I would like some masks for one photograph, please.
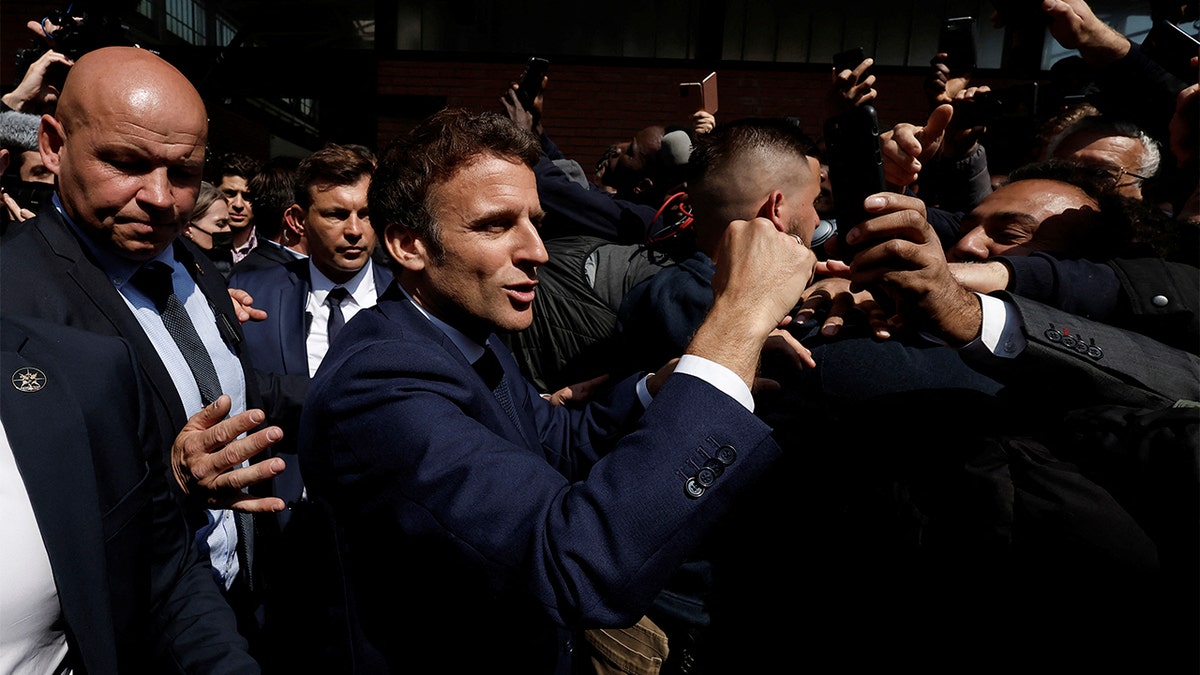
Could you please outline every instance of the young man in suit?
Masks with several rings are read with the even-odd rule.
[[[162,466],[164,441],[150,413],[153,407],[130,345],[124,340],[6,313],[0,320],[0,369],[10,383],[0,389],[0,504],[5,515],[6,562],[1,567],[5,580],[0,594],[0,671],[32,672],[151,673],[257,673],[260,669],[247,653],[247,642],[237,634],[235,618],[212,580],[208,564],[198,556]]]
[[[682,358],[649,375],[640,374],[616,385],[607,400],[580,408],[551,405],[526,381],[494,332],[525,329],[530,323],[538,269],[547,259],[537,228],[542,216],[533,168],[541,154],[537,139],[499,115],[449,110],[437,113],[385,153],[373,177],[369,199],[373,223],[397,269],[398,285],[348,325],[311,385],[302,420],[300,462],[311,496],[328,503],[344,535],[358,634],[355,658],[379,671],[491,669],[502,662],[526,672],[571,674],[586,663],[585,628],[632,626],[712,522],[779,459],[769,428],[754,416],[751,391],[763,342],[795,303],[817,262],[811,251],[765,218],[731,224],[723,245],[728,263],[717,272],[714,308]]]

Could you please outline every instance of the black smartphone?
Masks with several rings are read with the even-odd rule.
[[[1165,70],[1179,79],[1186,85],[1196,84],[1198,70],[1190,65],[1190,58],[1200,56],[1200,41],[1172,22],[1160,19],[1156,21],[1141,44],[1141,51],[1161,66]]]
[[[833,56],[833,65],[836,72],[840,72],[844,70],[849,70],[853,71],[865,58],[865,53],[863,48],[859,46],[838,53]]]
[[[839,237],[843,237],[847,231],[868,218],[862,204],[868,196],[887,190],[884,174],[882,154],[879,141],[879,124],[875,107],[863,104],[827,119],[824,128],[824,137],[829,168],[829,179]],[[843,258],[850,259],[850,252],[843,248]]]
[[[947,19],[943,22],[939,36],[938,52],[947,54],[944,62],[950,70],[950,76],[956,76],[961,75],[975,69],[977,64],[977,49],[975,35],[975,19],[971,17],[957,17]]]
[[[549,63],[547,59],[539,57],[529,57],[525,69],[519,82],[518,96],[523,106],[528,110],[532,109],[533,101],[542,91],[543,80],[548,71]]]

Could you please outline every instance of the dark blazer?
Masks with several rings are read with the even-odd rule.
[[[269,372],[284,374],[308,375],[306,340],[310,319],[305,315],[311,284],[307,260],[295,259],[284,264],[245,270],[236,270],[230,279],[230,287],[246,290],[254,299],[254,307],[267,311],[267,319],[260,321],[250,322],[243,326],[246,338],[245,346],[253,363],[258,367]],[[372,267],[377,293],[382,294],[391,280],[393,274],[386,268],[373,263]]]
[[[70,645],[69,658],[77,673],[257,673],[259,668],[246,652],[247,644],[235,629],[235,618],[213,582],[209,566],[198,557],[182,514],[168,489],[161,463],[163,440],[159,437],[130,345],[125,341],[13,315],[7,309],[0,323],[0,368],[7,378],[37,368],[42,388],[27,392],[8,385],[0,389],[0,414],[49,555]]]
[[[132,344],[138,356],[139,366],[150,384],[163,436],[172,439],[188,419],[168,372],[154,348],[121,296],[52,205],[47,205],[36,218],[10,229],[0,243],[0,289],[5,313],[28,315],[98,333],[123,337]],[[264,408],[270,423],[293,429],[287,420],[298,416],[298,407],[303,398],[304,388],[280,378],[260,378],[240,343],[244,337],[232,305],[224,278],[194,245],[180,236],[174,243],[177,258],[183,261],[222,322],[228,326],[245,373],[248,408]]]
[[[773,464],[780,454],[765,425],[732,399],[698,378],[678,374],[670,379],[643,416],[631,378],[615,386],[612,400],[578,409],[551,406],[523,379],[510,353],[491,338],[521,424],[518,430],[456,346],[393,286],[376,307],[359,313],[340,334],[338,351],[326,359],[311,386],[301,425],[301,469],[312,496],[328,503],[344,532],[351,583],[361,630],[354,657],[365,672],[484,672],[502,663],[527,673],[569,673],[586,661],[579,631],[589,626],[631,626],[714,519],[729,510],[732,499]],[[721,465],[712,487],[689,493],[688,486],[706,463]],[[610,446],[612,436],[633,431]]]
[[[100,334],[126,338],[138,356],[138,366],[149,385],[150,398],[160,437],[172,440],[188,419],[170,375],[153,346],[122,297],[52,205],[45,206],[36,218],[10,228],[0,242],[0,305],[6,315],[26,315]],[[230,299],[225,279],[191,243],[179,236],[174,243],[176,256],[193,274],[193,278],[225,326],[245,373],[247,408],[263,408],[267,423],[282,426],[286,435],[294,436],[308,378],[288,378],[256,370],[241,344],[245,340]],[[256,518],[255,557],[273,541],[276,527],[274,519]],[[203,509],[188,508],[188,515],[195,522],[203,522]],[[256,494],[269,493],[272,487],[260,485],[250,488]],[[252,600],[237,603],[245,612],[256,603]],[[254,621],[244,614],[248,631]],[[253,571],[257,576],[264,568],[256,564]],[[163,447],[164,455],[169,453],[170,443]],[[164,465],[169,467],[169,457],[164,457]],[[255,461],[265,459],[263,452]]]

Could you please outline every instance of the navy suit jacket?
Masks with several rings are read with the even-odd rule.
[[[308,376],[308,366],[306,342],[310,319],[305,315],[311,284],[307,259],[296,259],[281,265],[236,270],[230,279],[230,287],[246,290],[254,299],[254,306],[267,312],[267,318],[262,321],[252,321],[243,326],[246,337],[245,345],[254,366],[273,373]],[[377,264],[372,264],[377,293],[382,294],[392,279],[390,270]]]
[[[49,555],[70,645],[68,659],[78,673],[258,673],[258,667],[246,652],[246,641],[237,634],[234,616],[214,583],[207,563],[198,558],[181,511],[169,491],[161,463],[162,445],[129,343],[32,319],[13,317],[7,310],[0,322],[0,368],[6,377],[36,367],[45,386],[28,392],[9,385],[0,389],[0,414]]]
[[[369,670],[479,672],[505,663],[523,672],[568,673],[585,661],[578,631],[592,626],[629,626],[642,616],[662,585],[716,518],[730,509],[732,498],[765,472],[781,454],[766,425],[731,398],[700,379],[680,373],[670,378],[644,415],[631,378],[617,385],[610,401],[580,409],[552,406],[521,378],[516,362],[495,336],[490,339],[510,386],[521,429],[514,427],[487,386],[448,337],[413,306],[394,284],[376,307],[359,312],[338,337],[338,350],[325,360],[312,383],[302,419],[300,464],[311,495],[328,503],[344,532],[349,571],[361,636],[354,657]],[[710,488],[688,494],[688,479],[719,456],[727,462]]]

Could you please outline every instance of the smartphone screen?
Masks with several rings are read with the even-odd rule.
[[[829,178],[839,236],[867,218],[863,203],[868,196],[886,190],[881,149],[879,143],[879,126],[876,110],[870,104],[855,107],[828,119],[824,129],[829,168]]]
[[[549,60],[538,57],[531,57],[528,61],[519,84],[518,95],[522,104],[527,110],[531,109],[535,98],[541,93],[543,80],[548,71]]]
[[[1157,63],[1165,70],[1179,79],[1186,85],[1195,84],[1197,80],[1197,69],[1190,66],[1190,58],[1200,55],[1200,41],[1172,22],[1159,19],[1153,26],[1141,44],[1141,51]]]
[[[833,64],[836,72],[840,72],[844,70],[849,70],[853,71],[865,58],[865,53],[863,47],[855,47],[838,53],[833,56]]]
[[[975,21],[973,17],[958,17],[945,20],[940,31],[938,52],[947,54],[945,62],[952,76],[960,75],[975,69],[977,58],[977,52],[974,32],[975,28]]]

